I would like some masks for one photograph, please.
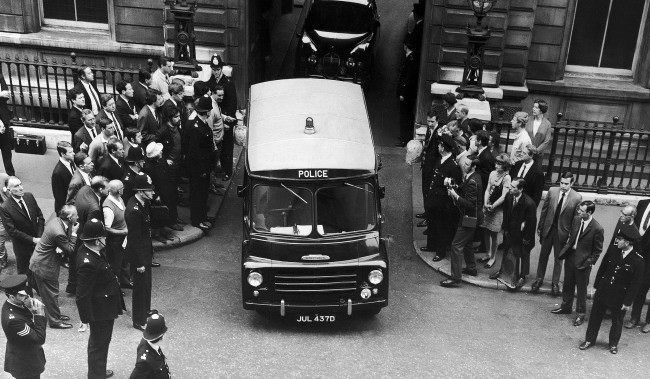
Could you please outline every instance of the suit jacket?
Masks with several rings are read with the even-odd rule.
[[[98,169],[97,170],[97,174],[105,177],[109,180],[121,180],[124,175],[126,164],[126,162],[121,158],[117,160],[121,162],[119,166],[112,157],[108,154],[100,160]]]
[[[79,224],[77,235],[81,235],[85,224],[89,219],[96,218],[103,222],[103,215],[101,205],[101,199],[98,198],[90,186],[83,186],[78,192],[75,198],[75,206],[76,206],[79,218],[78,220]]]
[[[572,259],[575,267],[579,269],[589,268],[596,263],[603,249],[604,235],[603,227],[593,218],[578,237],[582,222],[581,217],[575,217],[569,237],[564,246],[558,255],[562,259]],[[572,249],[576,242],[577,238],[577,246],[575,250]]]
[[[399,74],[397,91],[397,95],[404,97],[404,103],[409,104],[414,103],[417,95],[417,90],[419,70],[419,58],[414,51],[405,58]]]
[[[68,186],[65,204],[75,204],[75,198],[78,192],[83,186],[87,185],[82,176],[79,169],[77,169],[72,177]],[[91,177],[93,175],[88,175]]]
[[[537,206],[540,202],[544,187],[544,175],[539,166],[535,161],[524,177],[526,184],[524,191],[534,202]],[[510,174],[512,179],[516,178],[524,162],[519,160],[510,170]]]
[[[473,217],[477,217],[479,221],[482,219],[482,214],[483,196],[481,178],[479,173],[474,172],[462,182],[458,189],[459,198],[455,201],[462,215]]]
[[[130,376],[131,379],[140,379],[144,378],[159,379],[166,379],[170,378],[169,368],[166,362],[165,355],[160,353],[151,347],[151,345],[143,338],[137,348],[137,358],[135,367]]]
[[[128,128],[137,126],[137,122],[131,118],[131,115],[135,115],[139,114],[135,111],[135,107],[132,99],[128,99],[128,102],[123,99],[120,95],[117,95],[115,100],[116,104],[116,110],[115,112],[125,130]]]
[[[189,120],[184,132],[187,134],[187,160],[192,163],[193,168],[199,170],[202,172],[209,172],[214,158],[214,154],[215,150],[212,138],[212,131],[209,126],[198,117],[193,120]]]
[[[86,323],[105,320],[112,320],[116,319],[118,315],[122,313],[122,301],[119,283],[108,262],[105,253],[105,249],[102,249],[99,254],[91,250],[83,244],[79,249],[76,262],[77,272],[76,302],[81,322]]]
[[[68,123],[70,132],[73,137],[79,129],[83,127],[82,112],[74,106],[72,106],[68,114]]]
[[[163,103],[160,114],[164,115],[166,113],[166,109],[171,108],[175,108],[180,112],[181,120],[180,128],[182,128],[186,123],[188,119],[187,109],[182,102],[176,103],[176,105],[172,99],[168,99]],[[169,120],[162,120],[162,124],[166,123]]]
[[[149,88],[144,85],[138,81],[133,81],[132,85],[134,93],[132,100],[135,107],[135,111],[139,113],[146,104],[146,94]]]
[[[450,122],[450,121],[455,120],[458,118],[458,113],[456,109],[454,108],[452,112],[448,115],[447,109],[443,109],[439,113],[437,117],[438,125],[443,126]]]
[[[601,263],[594,281],[594,288],[596,288],[595,301],[601,302],[613,309],[620,309],[622,305],[631,306],[643,282],[644,268],[645,270],[643,257],[633,250],[624,258],[620,249],[614,252],[606,254]]]
[[[64,255],[69,256],[73,252],[77,237],[72,235],[72,229],[71,227],[66,230],[63,220],[58,217],[54,217],[46,223],[41,239],[37,245],[31,258],[29,268],[33,273],[43,278],[58,282],[60,270],[61,256],[55,249],[60,248]]]
[[[44,370],[46,360],[42,346],[45,342],[46,336],[46,316],[34,315],[25,307],[18,307],[6,301],[2,307],[1,321],[3,330],[7,339],[4,363],[4,371],[8,372],[15,377],[38,377]]]
[[[582,200],[582,195],[571,188],[565,196],[557,225],[558,239],[563,244],[568,237],[572,226],[573,220],[576,214],[579,204]],[[538,231],[542,239],[546,238],[551,230],[556,210],[561,194],[560,187],[551,187],[548,191],[547,195],[544,199],[539,220]]]
[[[426,184],[428,189],[425,201],[425,209],[435,212],[444,212],[457,214],[452,200],[447,194],[447,189],[444,184],[445,178],[452,178],[456,184],[460,183],[462,179],[462,173],[460,168],[457,164],[452,155],[444,161],[446,162],[441,163],[439,158],[436,165],[431,169],[429,182]]]
[[[484,193],[487,186],[490,173],[495,169],[495,158],[489,148],[485,147],[478,155],[477,158],[479,162],[476,167],[476,171],[480,174],[483,187],[482,189]]]
[[[643,234],[635,246],[638,253],[645,257],[650,256],[650,226],[647,231]],[[640,229],[643,227],[642,222],[644,222],[643,216],[646,210],[650,205],[650,199],[643,199],[638,202],[637,207],[637,213],[635,217],[634,222]],[[650,213],[647,217],[650,218]]]
[[[159,131],[160,127],[161,119],[159,112],[154,116],[149,106],[144,106],[139,113],[139,117],[137,122],[138,128],[142,135],[142,141],[141,145],[145,147],[151,142],[155,142],[157,138]]]
[[[73,136],[72,143],[75,154],[81,150],[81,143],[85,143],[87,147],[85,150],[87,152],[90,145],[93,139],[91,135],[85,127],[81,127]],[[100,131],[98,127],[95,128],[96,135],[99,135]]]
[[[143,206],[134,195],[128,201],[125,212],[125,218],[128,230],[126,250],[126,256],[130,263],[135,267],[150,266],[153,254],[153,249],[151,237],[151,229],[150,204],[146,203]]]
[[[44,221],[43,214],[34,197],[31,193],[25,192],[23,199],[29,213],[29,217],[24,212],[21,207],[11,195],[0,207],[0,212],[7,232],[11,238],[13,243],[15,254],[31,255],[35,245],[32,241],[33,237],[39,238],[43,231]]]
[[[65,203],[69,186],[71,180],[73,175],[67,167],[59,160],[56,165],[52,173],[51,179],[51,183],[52,191],[55,202],[54,206],[56,214]]]
[[[77,81],[77,82],[73,88],[79,91],[84,94],[85,102],[85,107],[92,110],[91,95],[86,90],[84,86],[82,85],[80,81]],[[98,110],[101,110],[101,105],[99,97],[101,93],[98,91],[95,80],[89,84],[95,89],[95,90],[98,96],[97,100],[97,104]]]
[[[529,250],[533,247],[537,220],[536,215],[536,206],[534,202],[526,193],[522,193],[516,205],[513,208],[513,195],[508,193],[503,203],[504,213],[503,221],[504,239],[505,244],[513,250],[515,256]]]
[[[539,152],[543,152],[545,150],[550,146],[552,135],[552,127],[548,119],[544,117],[542,119],[541,124],[536,134],[533,137],[533,116],[528,121],[525,127],[526,131],[530,137],[532,144],[537,148]]]
[[[117,112],[114,112],[115,120],[117,120],[117,125],[115,125],[116,131],[116,135],[120,141],[124,138],[124,135],[125,127],[118,116]],[[111,120],[113,120],[104,109],[102,109],[97,116],[98,119],[105,118]],[[119,129],[119,133],[118,135],[118,131]]]

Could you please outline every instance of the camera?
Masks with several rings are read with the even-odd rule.
[[[458,186],[455,182],[453,178],[449,177],[446,177],[443,182],[444,186],[448,189],[452,189],[454,190],[458,188]]]

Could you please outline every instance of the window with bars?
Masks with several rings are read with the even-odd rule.
[[[71,21],[104,24],[108,23],[108,0],[42,0],[43,12],[43,17],[46,19]]]
[[[627,70],[632,70],[640,33],[642,20],[644,13],[646,0],[578,0],[575,15],[568,56],[567,65],[584,66],[595,68]]]

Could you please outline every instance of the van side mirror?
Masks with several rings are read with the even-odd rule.
[[[381,157],[378,153],[376,157],[377,159],[377,171],[381,170],[383,166],[383,161],[382,163]]]
[[[386,192],[386,187],[384,186],[380,186],[379,189],[379,198],[381,199],[385,198]]]
[[[243,198],[244,196],[245,191],[246,187],[243,185],[237,185],[237,196]]]

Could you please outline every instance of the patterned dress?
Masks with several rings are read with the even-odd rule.
[[[480,226],[492,232],[498,232],[502,230],[503,216],[503,203],[499,207],[491,211],[485,210],[483,222]],[[510,175],[506,172],[500,174],[495,170],[490,173],[486,190],[491,195],[496,190],[508,188],[511,180]]]

